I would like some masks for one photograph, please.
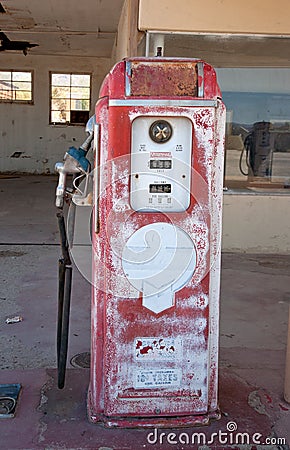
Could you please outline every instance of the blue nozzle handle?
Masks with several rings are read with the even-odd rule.
[[[89,168],[90,164],[88,160],[85,156],[86,155],[86,151],[81,148],[78,149],[74,147],[70,147],[67,153],[76,160],[77,160],[79,164],[85,172],[87,172]]]

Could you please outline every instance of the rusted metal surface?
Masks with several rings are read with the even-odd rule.
[[[217,101],[217,106],[182,106],[182,99],[179,106],[145,105],[137,107],[128,105],[108,107],[104,100],[96,110],[96,121],[101,124],[100,147],[99,191],[98,210],[100,225],[98,234],[93,234],[94,274],[94,283],[92,307],[92,356],[88,411],[92,422],[104,421],[108,426],[158,426],[162,427],[207,424],[210,418],[219,418],[217,394],[218,372],[218,334],[221,224],[223,155],[225,111],[222,101]],[[132,122],[140,116],[161,117],[168,121],[173,117],[185,117],[192,123],[193,143],[191,198],[187,211],[176,213],[165,212],[142,213],[132,210],[130,203],[130,151]],[[142,305],[142,294],[129,283],[122,266],[122,252],[128,239],[142,227],[162,222],[174,224],[184,230],[193,242],[197,256],[196,267],[192,277],[185,286],[175,293],[173,306],[158,314]],[[167,98],[176,96],[176,83],[167,91]],[[190,64],[189,73],[195,65],[195,61]],[[140,72],[146,72],[144,63]],[[149,93],[148,85],[142,90]],[[112,98],[118,98],[112,90]],[[217,90],[214,86],[210,86],[213,92]],[[163,71],[159,62],[158,71]],[[155,65],[153,73],[157,74]],[[138,71],[141,64],[138,60]]]
[[[197,83],[198,76],[197,71],[197,63],[193,61],[188,63],[180,62],[166,62],[132,62],[131,69],[131,96],[167,96],[172,97],[176,96],[181,97],[186,96],[197,97],[198,88]]]

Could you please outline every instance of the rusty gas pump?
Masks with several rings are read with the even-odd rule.
[[[263,121],[261,122],[257,122],[253,124],[253,129],[247,135],[244,142],[244,147],[241,153],[239,163],[239,167],[242,174],[248,177],[250,181],[258,180],[267,181],[271,181],[273,160],[274,140],[274,135],[271,131],[271,123]],[[247,172],[242,168],[244,159],[247,166]]]
[[[96,160],[94,180],[93,249],[93,275],[91,373],[88,401],[89,419],[94,422],[103,422],[108,426],[176,426],[208,422],[210,418],[219,416],[217,395],[219,293],[223,154],[225,119],[225,111],[213,68],[201,60],[154,58],[131,58],[117,64],[104,81],[96,107]]]

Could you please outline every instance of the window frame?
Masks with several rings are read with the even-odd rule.
[[[14,98],[8,99],[0,98],[0,103],[22,104],[34,105],[34,70],[28,69],[1,69],[0,67],[0,72],[6,72],[11,74],[11,84],[13,83],[12,78],[12,74],[15,73],[30,73],[31,75],[31,81],[26,82],[31,84],[31,98],[30,100],[20,99],[12,99]],[[16,90],[11,89],[11,93],[15,92]]]
[[[49,125],[54,126],[84,126],[87,122],[70,122],[72,121],[58,122],[52,121],[52,99],[53,101],[52,93],[52,89],[54,85],[52,83],[52,75],[87,75],[90,77],[89,92],[89,110],[79,110],[82,111],[87,111],[90,115],[92,96],[92,72],[85,72],[63,71],[49,71]],[[71,101],[71,90],[73,86],[71,84],[71,78],[69,88],[70,92],[70,96],[69,100]],[[76,111],[70,108],[68,112]],[[77,98],[73,100],[78,100]]]

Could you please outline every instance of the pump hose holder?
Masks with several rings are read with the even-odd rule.
[[[72,276],[72,267],[68,249],[68,243],[63,212],[57,213],[58,224],[60,235],[60,242],[62,253],[62,258],[59,259],[58,274],[58,306],[57,329],[57,358],[58,380],[58,388],[60,389],[64,388],[68,347],[69,325],[70,307]]]

